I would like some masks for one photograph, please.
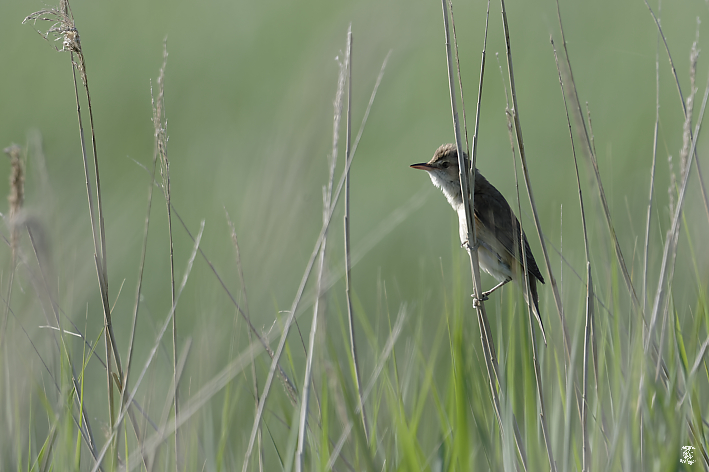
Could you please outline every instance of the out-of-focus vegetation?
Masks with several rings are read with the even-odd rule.
[[[346,442],[336,470],[367,469],[367,457],[381,470],[513,469],[518,459],[494,418],[476,318],[470,304],[470,273],[458,240],[455,215],[425,177],[407,165],[428,160],[438,145],[453,140],[440,3],[403,1],[327,2],[75,2],[71,5],[85,55],[94,117],[105,216],[110,298],[119,353],[127,355],[154,146],[151,100],[167,37],[165,96],[172,204],[193,235],[205,220],[201,248],[238,304],[247,307],[258,332],[279,335],[322,224],[322,186],[326,186],[333,131],[333,102],[349,24],[353,32],[352,115],[355,135],[384,58],[391,54],[351,169],[352,289],[363,384],[383,365],[368,402],[370,446],[356,433]],[[84,333],[104,358],[103,318],[96,274],[69,54],[57,51],[34,32],[52,25],[20,23],[44,3],[10,2],[0,7],[0,146],[21,145],[26,169],[23,217],[39,239],[34,248],[26,231],[21,231],[16,270],[9,245],[0,254],[0,292],[6,301],[12,277],[11,311],[0,309],[0,425],[0,469],[92,468],[93,462],[71,416],[78,419],[69,366],[53,330],[53,306]],[[653,359],[643,353],[643,327],[620,274],[589,161],[577,144],[597,296],[596,362],[589,396],[592,470],[677,470],[682,445],[707,449],[704,430],[689,434],[688,418],[707,424],[707,365],[691,370],[707,335],[707,252],[702,249],[709,226],[694,167],[686,197],[668,315],[656,327],[669,379],[655,378]],[[648,263],[647,322],[650,318],[666,238],[679,184],[684,115],[663,42],[643,1],[561,2],[560,9],[580,103],[589,105],[599,166],[614,225],[636,291],[641,297],[645,231],[656,106],[656,58],[659,54],[659,132]],[[568,365],[549,281],[540,296],[550,344],[539,347],[552,445],[559,470],[580,469],[579,374],[583,353],[585,256],[571,147],[550,37],[562,45],[555,2],[512,1],[507,4],[519,107],[531,180],[544,234],[551,249],[551,267],[560,287],[571,340],[571,360]],[[255,413],[253,382],[248,368],[207,399],[195,395],[248,347],[247,327],[209,265],[198,254],[175,312],[178,322],[177,352],[187,356],[179,387],[181,402],[205,399],[182,428],[180,466],[187,470],[229,470],[241,468]],[[326,275],[332,284],[321,305],[306,461],[310,470],[324,470],[356,400],[349,357],[342,261],[342,203],[328,233]],[[510,285],[487,302],[506,386],[507,411],[515,414],[525,444],[529,471],[549,468],[539,425],[527,320],[518,290]],[[505,115],[505,97],[498,62],[507,74],[499,3],[492,2],[477,165],[512,204],[517,194]],[[155,188],[134,356],[136,379],[171,308],[167,217],[162,192]],[[690,50],[695,39],[701,51],[708,38],[697,19],[707,17],[706,3],[652,5],[661,22],[685,98],[690,95]],[[298,413],[276,378],[266,406],[261,441],[266,470],[289,470]],[[454,5],[469,131],[471,138],[484,27],[485,3]],[[78,337],[64,336],[77,373],[84,373],[84,400],[99,450],[110,428],[105,369],[94,359],[81,368],[84,346]],[[171,336],[166,334],[136,398],[157,425],[167,413],[173,360]],[[315,285],[312,275],[280,364],[301,391]],[[173,213],[176,283],[185,275],[193,243]],[[544,266],[523,183],[519,180],[523,223],[540,267]],[[708,68],[700,54],[697,67],[694,123],[698,116]],[[381,356],[400,310],[407,314],[391,356]],[[131,426],[120,437],[119,459],[139,451]],[[246,286],[245,298],[225,210],[234,222]],[[271,358],[259,348],[255,362],[259,390],[266,378]],[[157,467],[175,461],[172,437],[157,448]],[[696,150],[700,164],[707,168],[705,141],[700,137]],[[336,177],[343,167],[344,137],[342,133]],[[141,416],[141,433],[155,434]],[[0,164],[0,174],[10,173],[9,160]],[[0,194],[11,192],[3,177]],[[256,451],[249,470],[258,470]]]

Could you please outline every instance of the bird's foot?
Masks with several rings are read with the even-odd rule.
[[[468,240],[466,240],[461,244],[461,248],[462,247],[469,251],[474,251],[478,249],[479,245],[479,243],[474,244],[476,245],[471,246]]]
[[[482,302],[486,301],[490,298],[488,297],[489,293],[485,292],[484,292],[481,297],[475,297],[475,294],[472,294],[471,296],[473,300],[473,306],[477,308],[481,306]]]
[[[475,297],[475,295],[470,295],[473,299],[473,307],[480,307],[481,302],[489,300],[489,295],[491,294],[499,288],[512,280],[509,276],[508,278],[491,289],[482,293],[480,297]]]

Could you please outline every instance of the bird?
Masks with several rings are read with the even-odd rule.
[[[544,284],[544,279],[537,265],[526,237],[519,222],[505,198],[476,168],[474,192],[474,214],[478,242],[473,249],[468,242],[468,228],[461,190],[457,146],[453,144],[444,144],[439,147],[428,162],[410,165],[412,168],[426,171],[434,185],[440,188],[459,219],[459,233],[462,246],[468,250],[477,249],[480,267],[500,283],[477,299],[484,302],[494,291],[513,280],[523,287],[525,281],[523,265],[521,240],[523,241],[526,258],[529,289],[532,300],[531,305],[526,290],[522,289],[526,301],[532,308],[546,345],[546,337],[539,310],[537,282]],[[463,151],[465,166],[469,167],[468,155]]]

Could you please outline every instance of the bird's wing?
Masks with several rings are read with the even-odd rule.
[[[493,231],[495,236],[511,256],[521,263],[519,256],[521,252],[521,248],[519,236],[521,229],[519,222],[513,213],[509,205],[499,191],[488,182],[484,192],[479,193],[476,188],[475,197],[475,216],[489,231]],[[528,272],[537,278],[540,282],[544,283],[543,277],[537,265],[527,240],[526,235],[522,233],[524,244],[524,248],[527,260]]]

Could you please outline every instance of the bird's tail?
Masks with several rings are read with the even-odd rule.
[[[533,303],[534,304],[530,304],[527,298],[527,291],[523,290],[526,301],[530,305],[538,323],[542,334],[545,345],[547,344],[545,332],[542,321],[540,312],[539,310],[538,301],[537,280],[532,274],[528,274],[530,292]]]

